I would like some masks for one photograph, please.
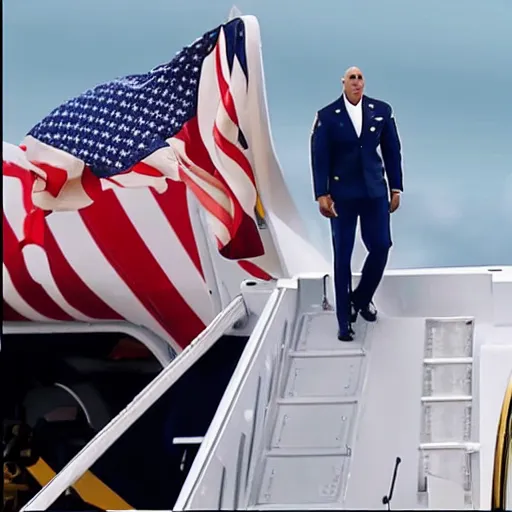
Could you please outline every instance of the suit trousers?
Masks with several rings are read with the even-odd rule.
[[[369,253],[364,264],[360,281],[357,288],[353,293],[353,299],[356,306],[362,308],[367,306],[372,300],[375,292],[382,278],[392,244],[390,222],[389,201],[387,196],[376,198],[346,199],[335,200],[335,206],[338,216],[331,219],[331,227],[334,257],[334,277],[337,319],[341,330],[345,329],[350,320],[350,296],[352,285],[351,260],[354,246],[357,221],[360,218],[362,240]]]

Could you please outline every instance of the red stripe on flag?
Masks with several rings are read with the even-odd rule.
[[[64,169],[57,167],[51,165],[43,162],[31,161],[32,164],[44,171],[46,175],[46,179],[43,180],[46,182],[45,190],[49,192],[52,196],[56,198],[59,194],[66,183],[68,179],[68,173]]]
[[[92,173],[91,169],[87,166],[85,166],[82,173],[81,178],[81,183],[83,188],[85,192],[90,198],[93,201],[97,200],[103,192],[100,179]]]
[[[240,260],[238,263],[241,268],[254,277],[261,280],[269,281],[274,279],[274,278],[254,263],[244,260]]]
[[[3,217],[3,238],[4,246],[3,250],[4,262],[9,272],[14,287],[26,302],[35,310],[41,314],[51,319],[65,321],[71,321],[74,319],[58,305],[54,301],[40,284],[33,280],[27,268],[23,255],[19,249],[18,241],[14,232],[8,222],[4,212]]]
[[[261,256],[264,254],[264,247],[253,219],[250,217],[242,210],[243,214],[241,223],[236,236],[230,240],[228,244],[227,244],[219,250],[221,255],[228,259],[236,260],[242,258],[251,258]]]
[[[26,245],[35,244],[44,249],[45,218],[46,216],[46,212],[38,208],[34,209],[34,210],[27,212],[23,222],[24,239],[19,244],[19,249],[22,250]]]
[[[91,318],[101,320],[121,320],[124,318],[116,312],[94,293],[75,271],[65,257],[50,229],[46,225],[45,240],[45,248],[53,277],[61,293],[68,303],[83,314]]]
[[[236,109],[233,98],[230,92],[228,83],[224,79],[221,60],[221,52],[220,45],[218,42],[216,46],[215,60],[217,80],[219,86],[221,99],[226,110],[230,118],[234,124],[238,126],[238,120],[237,116]]]
[[[180,178],[186,182],[203,206],[221,222],[225,225],[231,237],[235,236],[241,221],[241,217],[240,212],[241,208],[236,198],[231,192],[225,181],[214,165],[202,140],[196,116],[186,123],[175,137],[184,142],[187,156],[194,164],[208,173],[223,186],[223,192],[233,201],[235,213],[233,220],[229,213],[213,198],[195,183],[186,177],[183,172],[180,172]]]
[[[234,144],[224,137],[218,128],[215,122],[213,130],[214,139],[217,145],[226,155],[237,163],[249,178],[255,189],[256,189],[256,184],[251,165],[245,156]]]
[[[204,280],[204,275],[189,213],[188,212],[188,204],[186,192],[186,188],[185,183],[167,180],[168,188],[164,193],[158,193],[151,188],[152,194],[181,243],[200,274]]]
[[[26,322],[30,321],[30,320],[26,318],[10,306],[4,299],[3,302],[3,321],[17,321]]]
[[[215,121],[214,128],[214,140],[226,155],[236,162],[244,171],[256,189],[256,184],[251,165],[243,153],[231,142],[226,139],[219,130]],[[229,86],[224,78],[221,61],[220,49],[220,45],[217,43],[216,52],[216,72],[220,93],[221,100],[226,111],[232,122],[239,128],[239,124],[234,99],[229,88]]]
[[[191,308],[171,282],[138,233],[112,190],[106,192],[89,208],[79,211],[79,213],[97,245],[108,261],[146,309],[175,340],[183,348],[198,335],[206,326]]]
[[[142,175],[159,178],[163,177],[163,174],[157,169],[149,165],[144,162],[139,162],[126,172],[134,172]]]
[[[185,171],[180,166],[179,173],[181,180],[185,183],[195,195],[203,207],[214,216],[225,226],[231,237],[235,236],[235,232],[232,219],[228,212],[216,201],[199,185],[195,181],[189,177]]]

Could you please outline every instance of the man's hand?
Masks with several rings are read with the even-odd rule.
[[[391,193],[390,208],[390,213],[394,212],[399,208],[400,204],[400,192],[395,191]]]
[[[325,195],[318,198],[319,208],[320,212],[324,217],[331,218],[337,216],[334,206],[334,202],[330,195]]]

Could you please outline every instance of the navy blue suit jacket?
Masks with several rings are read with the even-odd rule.
[[[401,145],[391,106],[385,102],[364,96],[362,100],[362,128],[360,137],[358,137],[345,106],[343,96],[317,112],[311,137],[311,161],[315,199],[328,193],[335,199],[350,198],[381,197],[388,194],[388,189],[403,191],[403,180],[401,150]],[[380,145],[382,158],[377,151]],[[387,187],[384,173],[387,177]]]

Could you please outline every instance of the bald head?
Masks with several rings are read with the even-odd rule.
[[[342,80],[344,93],[347,98],[351,103],[356,104],[361,100],[364,90],[364,76],[361,70],[357,66],[352,66],[346,70]]]

